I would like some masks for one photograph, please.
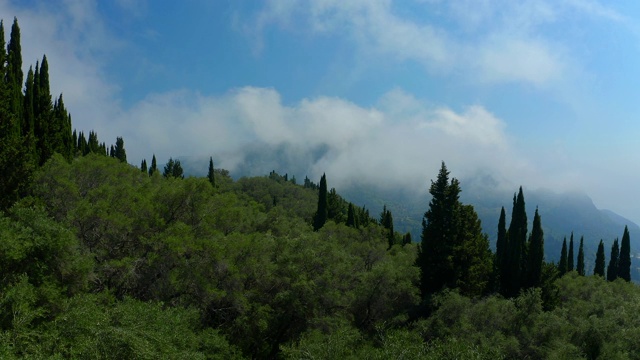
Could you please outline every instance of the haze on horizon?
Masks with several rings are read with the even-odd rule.
[[[635,200],[640,177],[640,127],[638,106],[640,71],[640,4],[583,0],[481,1],[303,0],[257,2],[246,0],[174,2],[142,0],[66,0],[61,2],[0,0],[0,11],[7,32],[15,15],[21,26],[25,72],[46,53],[50,67],[52,94],[63,93],[75,127],[86,132],[93,129],[108,143],[123,135],[129,160],[134,166],[156,154],[159,162],[178,156],[213,156],[218,166],[233,170],[243,165],[248,150],[286,148],[290,163],[307,164],[306,172],[293,175],[317,179],[326,172],[333,187],[347,186],[355,179],[386,186],[424,189],[444,159],[453,176],[463,178],[486,173],[510,185],[589,193],[598,207],[610,209],[640,224],[640,211]]]

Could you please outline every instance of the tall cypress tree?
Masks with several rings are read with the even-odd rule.
[[[505,273],[507,270],[506,255],[507,243],[506,216],[504,207],[502,206],[498,224],[498,229],[496,245],[496,253],[494,261],[494,277],[499,281],[500,287],[503,291],[508,287],[506,281],[507,277]]]
[[[157,164],[155,154],[153,154],[151,165],[151,166],[149,169],[149,175],[152,176],[157,170]]]
[[[571,232],[569,246],[567,258],[567,272],[570,272],[574,270],[574,241],[573,232]]]
[[[558,268],[560,276],[564,275],[567,271],[568,270],[567,261],[567,245],[566,236],[563,241],[559,264],[558,263]]]
[[[541,224],[541,219],[537,207],[536,209],[533,222],[533,226],[529,242],[529,248],[527,260],[528,260],[526,269],[527,277],[527,287],[537,287],[540,285],[544,256],[544,235]]]
[[[24,75],[22,69],[21,40],[20,30],[17,18],[14,17],[14,21],[11,29],[10,40],[8,44],[7,59],[7,69],[5,77],[5,81],[8,88],[9,111],[12,115],[12,134],[17,135],[20,133],[20,126],[22,118],[22,104],[23,96],[22,92],[23,80]]]
[[[207,177],[209,181],[214,188],[216,187],[215,178],[214,164],[213,163],[212,157],[210,157],[210,159]]]
[[[620,251],[618,267],[618,276],[626,281],[631,281],[631,265],[630,242],[630,238],[628,228],[629,227],[625,226],[620,248]]]
[[[607,268],[607,281],[613,281],[618,278],[619,264],[619,253],[620,255],[618,239],[615,239],[611,251],[611,255],[608,267]]]
[[[37,98],[34,98],[34,111],[36,115],[35,122],[36,135],[38,139],[37,145],[40,164],[42,164],[52,156],[54,152],[57,131],[55,122],[53,120],[53,108],[51,95],[48,68],[48,62],[45,54],[42,60],[38,73],[37,86]],[[97,150],[98,145],[97,140],[97,136],[94,132],[96,142],[94,144]],[[90,133],[89,142],[90,148],[95,152],[91,146],[91,135]]]
[[[320,181],[319,190],[318,203],[317,210],[314,216],[313,227],[315,232],[324,226],[328,218],[328,210],[327,189],[327,185],[326,176],[327,175],[323,174]]]
[[[506,274],[508,278],[506,295],[511,297],[516,296],[524,285],[527,259],[527,237],[528,229],[527,218],[524,197],[522,187],[520,187],[517,197],[514,195],[514,205],[512,213],[512,217],[508,232],[508,249],[507,253],[508,259],[507,263],[508,271]]]
[[[584,252],[583,242],[585,237],[581,236],[579,248],[578,253],[577,263],[577,267],[576,269],[579,275],[584,276],[585,274]]]
[[[146,159],[144,159],[141,161],[141,165],[140,168],[142,172],[147,173],[148,169],[147,166]]]
[[[594,271],[594,275],[598,275],[604,277],[605,275],[605,251],[604,247],[603,240],[601,239],[597,250]]]

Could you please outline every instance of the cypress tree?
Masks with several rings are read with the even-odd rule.
[[[23,102],[23,116],[22,135],[29,138],[33,140],[34,134],[35,117],[34,110],[34,73],[32,67],[30,67],[28,72],[27,77],[25,84],[25,90]],[[35,146],[32,150],[35,152]]]
[[[9,111],[13,115],[12,120],[13,127],[11,130],[14,135],[18,135],[20,131],[20,124],[22,117],[22,104],[23,96],[22,92],[23,80],[21,45],[20,38],[21,38],[19,25],[16,17],[14,17],[14,21],[11,29],[10,40],[8,44],[7,57],[7,68],[5,77],[8,88]]]
[[[34,98],[36,118],[35,120],[36,126],[35,126],[38,139],[38,145],[37,143],[40,164],[42,164],[52,156],[55,150],[57,130],[55,122],[53,119],[53,110],[48,69],[48,61],[44,55],[38,72],[37,87],[37,98]],[[89,141],[91,144],[91,135]]]
[[[567,247],[566,236],[563,241],[563,242],[560,259],[558,266],[559,274],[560,276],[564,275],[567,271],[568,268],[567,263]]]
[[[313,225],[314,232],[317,231],[324,226],[328,218],[328,210],[327,189],[327,185],[326,176],[324,173],[321,178],[319,188],[318,203],[317,210],[314,216]]]
[[[153,154],[151,165],[151,166],[149,169],[149,174],[150,176],[154,174],[157,170],[157,164],[155,154]]]
[[[607,281],[613,281],[618,278],[619,264],[619,246],[618,239],[615,239],[611,251],[611,255],[608,267],[607,268]]]
[[[517,296],[520,290],[524,286],[527,257],[527,237],[528,229],[527,218],[524,197],[522,187],[520,187],[517,197],[514,194],[514,205],[512,213],[512,217],[508,232],[507,271],[507,290],[504,294],[511,297]]]
[[[505,271],[508,271],[506,254],[507,248],[506,216],[504,207],[502,206],[498,224],[498,231],[496,245],[496,253],[494,263],[494,273],[498,280],[503,291],[507,290],[507,283],[508,277]]]
[[[141,166],[140,167],[142,172],[147,173],[148,170],[147,167],[146,159],[143,159],[141,163]]]
[[[569,246],[567,258],[567,272],[573,271],[574,269],[574,241],[573,232],[571,232]]]
[[[618,276],[628,282],[631,280],[631,275],[630,271],[631,267],[630,241],[629,231],[627,226],[625,226],[620,248],[620,251],[618,267]]]
[[[211,156],[210,159],[207,177],[209,181],[214,188],[216,187],[215,180],[215,174],[213,161]]]
[[[584,252],[583,243],[584,237],[582,236],[581,236],[579,248],[578,253],[577,263],[577,267],[576,269],[579,275],[584,276],[585,274]]]
[[[541,219],[537,207],[536,209],[533,222],[533,226],[529,242],[529,248],[527,260],[528,260],[526,269],[527,271],[527,287],[536,287],[540,286],[544,256],[544,236],[541,224]]]
[[[605,275],[605,252],[604,247],[603,240],[601,239],[597,250],[594,271],[594,275],[598,275],[602,277],[606,276]]]
[[[348,206],[347,218],[346,225],[350,227],[356,227],[356,220],[354,208],[352,203],[349,203]]]

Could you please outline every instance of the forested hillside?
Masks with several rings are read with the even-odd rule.
[[[443,164],[430,183],[431,202],[425,201],[420,237],[394,231],[394,213],[384,206],[380,215],[344,199],[331,185],[331,175],[302,180],[273,172],[264,176],[233,180],[225,169],[216,169],[210,157],[207,177],[185,177],[179,160],[170,159],[159,169],[156,158],[137,167],[128,163],[122,137],[111,147],[99,142],[96,132],[72,131],[71,120],[60,98],[52,103],[48,90],[46,56],[22,84],[18,20],[14,21],[6,54],[0,49],[4,74],[0,95],[2,195],[0,226],[0,358],[193,359],[321,359],[458,358],[489,359],[556,358],[560,359],[637,358],[640,353],[640,289],[630,282],[630,238],[626,227],[606,258],[603,244],[594,263],[595,275],[585,271],[585,254],[578,238],[564,245],[559,265],[544,261],[544,219],[537,210],[529,223],[523,190],[501,209],[495,253],[490,250],[489,239],[473,206],[460,202],[461,185]]]

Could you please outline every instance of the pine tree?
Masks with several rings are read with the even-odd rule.
[[[327,185],[326,176],[327,175],[323,174],[320,181],[319,190],[318,203],[317,210],[314,216],[313,227],[315,232],[324,226],[328,218],[327,189]]]
[[[544,259],[544,236],[541,224],[541,219],[537,207],[536,209],[533,222],[533,226],[529,241],[529,248],[527,260],[528,260],[526,269],[527,275],[527,287],[538,287],[540,284]]]
[[[117,137],[115,149],[115,158],[116,158],[120,160],[120,162],[127,163],[126,151],[124,147],[124,142],[122,137]]]
[[[152,176],[157,170],[157,164],[155,154],[153,154],[151,165],[151,166],[149,169],[149,175]]]
[[[561,249],[561,254],[558,266],[559,275],[561,276],[565,274],[566,273],[568,269],[567,262],[567,245],[566,236],[563,241],[562,250]]]
[[[618,278],[619,260],[619,246],[618,239],[615,239],[612,247],[610,260],[607,269],[607,281],[613,281]]]
[[[584,276],[585,274],[584,252],[583,241],[584,243],[584,238],[585,237],[581,236],[579,248],[578,253],[577,263],[577,267],[576,269],[579,275]]]
[[[605,275],[605,252],[604,247],[603,240],[601,239],[597,250],[594,271],[594,275],[598,275],[602,277],[606,276]]]
[[[629,227],[625,226],[620,248],[620,251],[618,267],[618,276],[628,282],[631,280],[631,265],[630,242],[630,238],[628,228]]]
[[[209,181],[214,188],[216,187],[215,178],[215,173],[213,161],[211,156],[210,159],[207,177]]]
[[[167,178],[172,176],[173,175],[174,161],[171,157],[168,162],[165,165],[163,173],[163,177]]]
[[[182,167],[180,161],[176,159],[174,163],[172,174],[171,176],[175,178],[184,179],[184,172]]]
[[[574,241],[573,232],[571,232],[571,233],[568,252],[567,259],[567,272],[570,272],[574,270]]]
[[[449,181],[449,173],[443,161],[436,182],[432,181],[429,191],[432,197],[423,219],[422,241],[418,248],[418,255],[416,263],[420,270],[420,288],[423,299],[445,287],[454,288],[459,288],[464,295],[477,296],[483,291],[492,270],[491,255],[488,245],[488,239],[481,231],[481,224],[472,206],[468,205],[463,205],[459,202],[460,184],[455,178]]]
[[[147,168],[147,164],[146,159],[144,159],[141,161],[141,165],[140,168],[142,172],[147,173],[148,169]]]

